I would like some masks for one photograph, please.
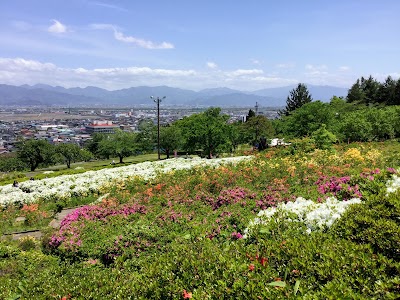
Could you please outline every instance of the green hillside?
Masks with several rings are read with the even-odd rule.
[[[27,203],[23,201],[4,204],[0,216],[1,227],[11,231],[19,226],[15,221],[17,217],[24,217],[27,227],[41,229],[43,235],[40,241],[30,237],[12,241],[12,235],[6,235],[0,245],[0,299],[369,299],[397,299],[400,294],[400,143],[394,142],[334,145],[334,149],[322,150],[294,145],[283,148],[270,148],[251,157],[220,161],[213,159],[173,159],[145,165],[137,164],[136,171],[155,169],[156,176],[133,175],[110,180],[110,184],[89,192],[75,193],[67,199],[58,196],[44,197],[37,201]],[[57,211],[57,204],[71,201],[81,206],[64,218],[59,229],[46,226]],[[93,173],[93,181],[99,176],[109,173]],[[182,169],[186,163],[192,168]]]

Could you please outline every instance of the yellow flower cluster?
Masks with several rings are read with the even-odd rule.
[[[272,169],[279,168],[280,166],[280,164],[279,163],[269,162],[268,161],[268,166]]]
[[[349,148],[343,155],[343,157],[344,161],[349,162],[360,162],[364,161],[364,157],[362,156],[360,151],[358,149],[354,148]]]
[[[370,162],[374,164],[380,159],[382,155],[381,152],[375,149],[373,149],[369,151],[365,154],[365,159]]]

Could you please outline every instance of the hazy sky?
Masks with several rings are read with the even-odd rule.
[[[396,0],[249,0],[245,1],[235,0],[115,0],[0,0],[0,83],[17,85],[43,83],[68,87],[93,85],[111,90],[142,85],[152,86],[163,85],[197,90],[215,87],[228,87],[241,90],[251,90],[288,85],[299,82],[314,84],[348,87],[359,77],[371,75],[380,80],[389,75],[395,78],[400,77],[400,40],[398,31],[400,27],[400,1]]]

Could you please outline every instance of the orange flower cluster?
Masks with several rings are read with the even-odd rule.
[[[32,212],[34,212],[38,210],[38,204],[24,204],[24,205],[21,210],[22,211],[27,213]]]

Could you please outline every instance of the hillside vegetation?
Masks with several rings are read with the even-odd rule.
[[[343,144],[325,150],[315,149],[315,144],[306,139],[297,142],[286,148],[268,149],[248,158],[207,166],[212,159],[187,169],[180,170],[172,168],[153,177],[131,176],[114,181],[105,188],[69,197],[77,205],[84,204],[66,217],[58,229],[51,229],[41,222],[57,211],[57,204],[68,200],[51,197],[35,202],[8,204],[3,206],[0,216],[2,224],[12,230],[17,216],[25,216],[25,222],[43,229],[44,235],[41,242],[28,237],[15,242],[8,238],[0,243],[0,299],[274,299],[398,299],[400,292],[400,144],[396,142]],[[191,159],[180,161],[182,166]]]

